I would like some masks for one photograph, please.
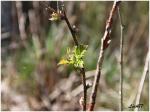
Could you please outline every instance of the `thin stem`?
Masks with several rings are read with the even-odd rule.
[[[86,102],[87,92],[86,81],[85,72],[84,68],[81,68],[80,71],[82,77],[82,81],[84,93],[83,97],[84,97],[83,111],[87,110],[86,109]]]
[[[77,46],[79,45],[76,37],[76,33],[75,32],[71,26],[71,25],[68,19],[65,11],[64,12],[64,18],[67,25],[72,35],[74,41]]]
[[[124,44],[123,40],[124,42],[123,33],[123,27],[124,29],[123,25],[120,11],[119,6],[118,9],[118,13],[120,24],[120,93],[119,91],[120,97],[120,101],[119,105],[120,103],[119,109],[120,107],[120,111],[123,111],[123,42]]]
[[[146,76],[147,72],[148,74],[148,69],[149,57],[149,53],[148,51],[147,56],[145,62],[144,69],[141,79],[138,90],[136,100],[136,105],[138,105],[140,101],[140,96],[141,98],[142,91],[144,84],[144,83]],[[135,111],[138,111],[138,108],[135,108]]]
[[[98,60],[97,65],[97,67],[94,81],[92,90],[90,98],[90,102],[88,110],[91,111],[95,110],[94,109],[95,104],[96,100],[97,90],[98,87],[101,74],[102,65],[104,58],[104,52],[106,48],[110,45],[110,39],[111,39],[110,37],[112,24],[113,22],[113,17],[118,6],[119,6],[120,2],[121,1],[115,1],[109,15],[109,17],[106,23],[105,32],[103,38],[101,40],[101,47]]]
[[[85,72],[85,68],[83,67],[84,68],[80,68],[80,73],[82,78],[83,90],[84,94],[83,92],[84,101],[83,106],[83,111],[87,110],[86,109],[86,102],[87,92],[86,81]],[[63,14],[64,18],[64,19],[72,35],[74,42],[76,46],[79,46],[79,44],[76,37],[76,33],[71,26],[70,22],[69,21],[65,11],[63,7],[63,12],[64,16]],[[62,2],[62,4],[63,4],[63,3]],[[63,6],[64,8],[64,5]]]
[[[76,46],[79,46],[79,42],[77,40],[76,35],[76,31],[72,28],[67,16],[64,8],[64,3],[65,2],[61,1],[61,12],[57,11],[59,10],[59,4],[57,0],[57,10],[56,12],[53,8],[49,7],[46,3],[45,5],[42,1],[42,3],[45,7],[46,6],[49,11],[53,13],[53,12],[58,13],[61,15],[61,18],[63,21],[64,19],[72,35],[74,42]],[[87,110],[86,109],[86,104],[87,90],[86,81],[85,72],[85,68],[83,67],[84,68],[80,68],[80,72],[82,79],[83,86],[84,96],[83,94],[84,98],[83,111]]]

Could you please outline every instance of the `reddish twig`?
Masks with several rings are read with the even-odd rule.
[[[106,23],[105,32],[103,38],[101,40],[101,46],[98,60],[97,65],[97,67],[95,77],[93,86],[90,98],[90,102],[88,110],[91,111],[95,110],[94,109],[95,104],[96,100],[97,90],[101,74],[102,65],[104,58],[104,53],[105,49],[109,46],[110,42],[110,37],[113,20],[113,17],[118,6],[119,6],[120,2],[121,1],[115,1],[109,15],[109,17]]]

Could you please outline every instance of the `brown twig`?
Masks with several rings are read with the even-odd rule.
[[[140,101],[141,93],[142,95],[142,91],[144,84],[144,80],[145,82],[146,75],[148,72],[148,68],[149,64],[148,66],[149,60],[149,53],[148,51],[147,56],[145,62],[144,69],[141,79],[138,90],[136,100],[135,105],[138,105]],[[135,111],[139,110],[137,109],[139,108],[135,108]]]
[[[83,89],[84,93],[83,98],[84,102],[83,103],[83,111],[87,110],[86,109],[86,102],[87,92],[86,81],[85,72],[85,68],[83,67],[84,68],[80,68],[80,72],[82,79]],[[76,45],[77,46],[79,46],[79,44],[76,37],[76,33],[73,28],[72,28],[67,16],[65,10],[63,12],[64,16],[65,17],[63,17],[72,35],[74,42]]]
[[[83,106],[83,111],[87,110],[86,109],[86,104],[87,90],[86,80],[85,73],[85,69],[83,68],[81,68],[80,71],[82,78],[82,82],[83,86],[84,96],[83,95],[84,99]]]
[[[72,27],[71,26],[71,25],[68,19],[65,11],[64,12],[64,19],[72,35],[74,41],[77,46],[79,45],[78,40],[77,42],[76,34]]]
[[[124,42],[123,34],[123,30],[124,26],[123,25],[121,16],[119,6],[118,8],[118,13],[120,24],[120,31],[121,29],[120,33],[121,37],[120,35],[120,92],[119,90],[120,98],[120,103],[118,104],[120,104],[119,108],[120,106],[120,111],[123,111],[123,40]]]
[[[111,29],[113,21],[113,17],[118,6],[119,6],[120,2],[121,1],[115,1],[112,8],[110,13],[109,16],[109,17],[106,23],[105,32],[103,38],[101,40],[101,46],[98,60],[97,65],[97,67],[95,77],[93,86],[90,98],[90,102],[88,110],[91,111],[95,110],[94,109],[95,104],[96,100],[97,90],[101,74],[102,65],[104,58],[104,53],[105,49],[109,46],[110,42],[110,39]]]
[[[56,12],[60,14],[62,20],[66,20],[65,21],[72,35],[74,42],[76,46],[79,46],[79,42],[77,40],[76,36],[76,32],[72,27],[69,21],[64,8],[64,4],[65,3],[61,2],[61,10],[62,12],[61,13],[57,11],[53,11],[53,9],[52,8],[48,6],[48,9],[51,11],[55,12],[56,14]],[[83,96],[83,101],[84,99],[83,104],[83,111],[87,110],[86,109],[86,102],[87,92],[86,81],[85,72],[85,68],[83,67],[84,68],[80,68],[80,72],[83,86],[84,95]]]

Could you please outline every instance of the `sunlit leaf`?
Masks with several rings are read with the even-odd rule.
[[[69,64],[69,61],[65,59],[64,59],[60,60],[61,61],[57,64],[60,65]]]
[[[74,46],[74,47],[71,52],[70,48],[67,48],[67,55],[66,53],[67,57],[67,58],[60,61],[59,64],[70,64],[74,66],[76,68],[83,68],[84,64],[84,63],[83,59],[85,54],[87,50],[87,45],[80,45],[78,46]]]

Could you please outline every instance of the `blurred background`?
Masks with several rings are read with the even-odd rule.
[[[70,66],[58,66],[57,64],[61,58],[66,54],[66,48],[75,46],[74,45],[71,34],[65,22],[63,21],[49,21],[50,14],[46,7],[51,5],[55,10],[58,2],[52,1],[54,2],[20,1],[15,2],[3,1],[1,3],[1,110],[65,110],[82,110],[79,104],[79,100],[83,93],[80,75]],[[139,84],[142,74],[149,44],[148,39],[149,9],[147,1],[140,2],[129,2],[123,1],[120,6],[121,13],[124,25],[125,25],[124,32],[124,75],[123,86],[124,110],[133,110],[128,108],[131,104],[135,104],[135,100]],[[93,80],[100,47],[100,41],[104,33],[106,21],[109,15],[113,2],[95,1],[91,2],[67,1],[65,5],[66,12],[70,23],[78,28],[78,41],[89,46],[85,58],[85,65],[87,82],[91,83]],[[100,81],[100,87],[99,85],[95,111],[96,110],[119,110],[119,65],[119,58],[120,28],[118,16],[116,13],[114,20],[111,37],[112,39],[110,46],[106,51],[103,65],[102,74]],[[149,78],[147,74],[145,81],[140,103],[144,104],[141,110],[149,110],[148,105],[149,105],[148,80]],[[88,91],[88,101],[91,90],[91,87]]]

